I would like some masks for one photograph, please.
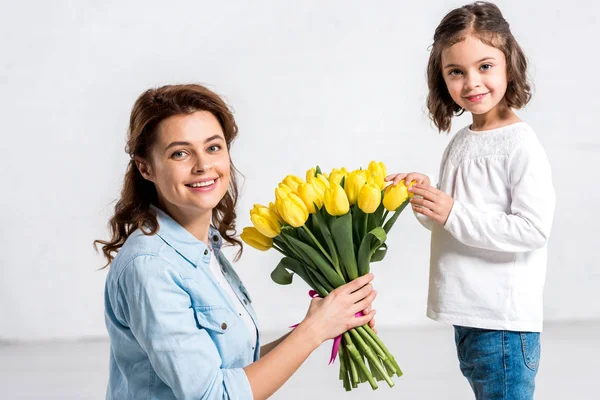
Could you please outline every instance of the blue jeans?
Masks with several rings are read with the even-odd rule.
[[[535,384],[535,378],[538,369],[540,357],[540,334],[532,332],[519,332],[496,330],[492,330],[455,326],[455,339],[460,366],[462,372],[469,382],[475,394],[476,400],[528,400],[533,399]]]

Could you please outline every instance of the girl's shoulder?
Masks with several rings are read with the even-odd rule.
[[[490,157],[509,157],[514,151],[525,143],[532,143],[537,141],[536,135],[531,127],[526,123],[521,121],[513,124],[491,130],[481,131],[475,131],[471,130],[470,125],[461,129],[453,136],[448,145],[446,152],[448,161],[455,165],[465,161]]]

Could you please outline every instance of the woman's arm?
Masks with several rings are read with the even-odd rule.
[[[279,344],[271,350],[264,357],[244,368],[251,386],[253,395],[255,400],[267,399],[286,382],[315,349],[326,340],[336,337],[348,330],[367,323],[374,317],[374,310],[361,317],[355,317],[356,313],[369,308],[376,295],[369,283],[374,276],[368,274],[334,290],[325,299],[317,298],[313,299],[306,317],[291,333],[281,339]]]
[[[291,334],[289,333],[280,338],[265,345],[261,346],[260,351],[260,357],[262,358],[277,346]]]

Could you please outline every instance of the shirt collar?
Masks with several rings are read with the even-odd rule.
[[[205,243],[199,240],[165,212],[152,204],[151,208],[156,214],[159,227],[157,235],[170,246],[194,265],[197,266],[201,263],[208,265],[211,256],[210,251]],[[211,225],[209,228],[208,240],[213,251],[218,252],[222,246],[223,240],[217,229]]]

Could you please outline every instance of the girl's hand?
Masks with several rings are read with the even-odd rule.
[[[371,309],[372,303],[376,296],[376,291],[374,291],[371,282],[373,278],[373,274],[367,274],[334,290],[324,298],[314,298],[311,302],[307,315],[301,324],[306,326],[316,337],[320,343],[336,337],[353,328],[369,323],[373,318],[376,311]],[[370,311],[362,316],[355,317],[356,313],[368,310]]]
[[[420,173],[412,172],[407,174],[403,173],[392,174],[388,175],[385,179],[386,182],[393,181],[392,184],[396,185],[404,180],[407,186],[414,181],[418,184],[429,186],[430,184],[430,180],[428,176]]]
[[[454,200],[447,194],[429,185],[418,184],[408,188],[410,192],[414,193],[415,197],[410,200],[412,207],[415,212],[429,217],[440,224],[445,225],[454,203]]]

